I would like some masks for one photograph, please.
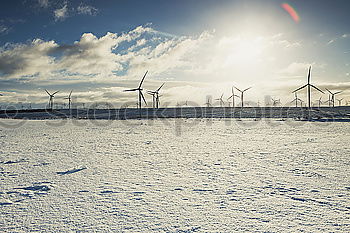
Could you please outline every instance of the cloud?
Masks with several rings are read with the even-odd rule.
[[[3,34],[7,34],[9,30],[9,28],[7,26],[0,24],[0,35]]]
[[[28,95],[25,89],[29,92],[34,88],[66,89],[74,89],[84,102],[93,101],[134,101],[135,97],[134,93],[121,93],[123,89],[136,87],[145,70],[150,70],[143,88],[153,90],[165,82],[163,101],[185,101],[186,99],[204,103],[206,95],[220,95],[224,90],[226,97],[232,85],[236,85],[240,88],[248,87],[253,85],[255,91],[248,93],[247,100],[254,98],[262,100],[265,91],[277,96],[290,95],[290,90],[298,86],[300,80],[294,79],[298,75],[306,75],[309,64],[304,62],[296,62],[306,60],[304,55],[298,59],[291,57],[293,53],[300,53],[297,43],[290,40],[286,40],[283,35],[275,36],[268,36],[248,37],[232,34],[224,35],[218,35],[214,32],[206,31],[194,36],[176,36],[156,30],[150,26],[139,26],[129,31],[121,33],[109,32],[102,36],[97,36],[92,33],[84,33],[74,42],[67,44],[61,44],[55,41],[46,41],[38,39],[22,44],[8,44],[0,48],[0,84],[11,83],[11,88],[17,91],[20,87],[24,90],[18,95]],[[318,60],[314,64],[317,71],[322,69]],[[43,95],[40,89],[36,95]]]
[[[335,42],[349,38],[350,38],[350,34],[343,34],[343,35],[336,37],[328,41],[327,44],[328,45],[335,43]]]
[[[335,42],[337,40],[335,39],[330,39],[332,40],[328,41],[327,45],[329,45]]]
[[[280,73],[284,74],[293,75],[301,74],[301,72],[305,72],[308,68],[311,65],[308,63],[294,62],[290,64],[286,68],[280,71]]]
[[[25,81],[46,80],[94,80],[100,82],[115,79],[115,77],[138,77],[149,69],[155,79],[209,81],[214,79],[224,81],[234,76],[237,81],[248,82],[264,77],[269,66],[275,66],[275,61],[270,52],[288,47],[285,43],[279,43],[283,38],[260,37],[254,38],[248,38],[237,36],[218,36],[211,32],[205,31],[197,36],[186,36],[178,37],[155,30],[148,26],[140,26],[128,32],[119,34],[109,32],[105,36],[98,37],[91,33],[84,33],[80,39],[71,44],[58,44],[54,41],[44,41],[37,39],[28,44],[15,44],[3,47],[0,54],[0,71],[5,79],[17,79]],[[288,72],[295,68],[295,64],[288,68]],[[249,69],[252,65],[256,69]]]
[[[98,11],[98,9],[92,6],[87,5],[83,5],[83,3],[82,3],[78,6],[77,10],[78,14],[90,15],[94,16],[97,15]]]
[[[50,4],[49,1],[50,0],[38,0],[38,3],[40,7],[44,8],[48,8]]]
[[[146,33],[153,34],[154,30],[150,28],[140,26],[124,34],[117,34],[108,32],[107,34],[99,38],[91,33],[84,33],[78,41],[68,45],[60,45],[53,41],[44,41],[40,39],[36,39],[27,44],[8,44],[0,49],[0,72],[4,78],[13,79],[20,79],[30,81],[34,81],[38,79],[47,79],[68,78],[73,79],[104,78],[115,77],[114,72],[123,71],[125,66],[132,62],[134,53],[128,53],[122,54],[123,51],[115,52],[120,46],[123,43],[130,46],[134,43],[141,47],[145,42],[138,42],[138,38]]]
[[[47,70],[54,61],[54,58],[50,57],[48,54],[59,46],[53,41],[46,42],[39,39],[34,39],[31,43],[27,45],[21,44],[8,44],[0,49],[0,71],[3,75],[8,76],[12,76],[16,78],[20,78],[22,76],[36,76],[37,73],[44,72]]]
[[[68,16],[68,6],[66,2],[65,5],[61,8],[54,10],[54,15],[55,21],[61,21],[65,20]]]

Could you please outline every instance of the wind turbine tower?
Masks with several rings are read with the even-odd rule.
[[[309,67],[308,76],[308,83],[305,85],[293,91],[292,93],[294,93],[306,87],[307,87],[308,97],[308,107],[310,110],[311,106],[311,87],[319,91],[324,94],[324,92],[315,86],[310,83],[311,73],[311,66]]]
[[[234,94],[234,87],[232,87],[232,94],[227,100],[231,99],[232,97],[232,106],[234,109],[235,105],[235,97],[238,97],[239,99],[239,96]]]
[[[124,92],[130,92],[137,91],[138,93],[138,105],[140,117],[141,117],[142,101],[143,100],[146,106],[147,104],[147,103],[144,96],[142,92],[143,91],[142,86],[144,80],[148,72],[147,70],[137,88],[132,89],[124,90]]]
[[[71,110],[71,99],[72,91],[71,91],[68,97],[64,98],[69,100],[68,101],[69,110]]]

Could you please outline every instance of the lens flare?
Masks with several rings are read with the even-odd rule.
[[[292,6],[291,7],[288,3],[284,3],[281,5],[283,9],[287,11],[294,21],[298,23],[300,21],[300,17],[299,16]]]

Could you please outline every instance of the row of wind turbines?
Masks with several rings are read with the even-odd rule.
[[[58,91],[51,93],[47,90],[45,89],[46,92],[49,96],[49,100],[48,105],[51,110],[53,109],[54,105],[54,98],[55,94],[56,94],[60,91]],[[72,99],[71,96],[73,91],[71,91],[68,96],[69,97],[65,97],[64,99],[68,100],[68,106],[70,110],[71,108]]]
[[[141,110],[142,106],[142,99],[146,106],[148,104],[147,103],[142,91],[143,91],[142,85],[148,72],[147,70],[146,72],[141,80],[138,87],[136,88],[124,90],[124,92],[132,92],[137,91],[138,93],[138,102],[137,104],[139,109]],[[232,106],[235,106],[235,97],[237,97],[241,99],[241,107],[244,107],[244,93],[250,89],[253,87],[250,87],[243,90],[242,90],[236,87],[232,87],[232,94],[228,99],[228,100],[232,99]],[[160,103],[159,98],[162,96],[158,94],[160,90],[164,85],[166,83],[163,83],[157,90],[153,91],[147,91],[147,93],[153,97],[153,108],[159,108]],[[220,101],[220,105],[222,108],[224,104],[223,97],[223,93],[220,98],[216,99],[214,99]],[[238,90],[241,94],[241,96],[239,96],[234,93],[234,89]],[[207,102],[206,104],[208,108],[209,107],[211,106],[211,102]],[[187,106],[189,101],[185,101],[185,106]]]
[[[305,86],[300,87],[292,92],[293,93],[295,94],[295,99],[291,102],[294,102],[295,100],[296,106],[297,108],[298,106],[298,101],[301,101],[302,104],[302,100],[297,97],[297,92],[305,88],[307,88],[308,104],[308,106],[309,110],[312,106],[311,105],[311,88],[313,88],[323,94],[325,94],[325,92],[320,89],[312,84],[310,83],[311,75],[311,66],[310,66],[308,71],[307,84],[303,85]],[[329,103],[329,106],[331,106],[335,107],[335,95],[342,93],[340,92],[342,91],[334,92],[330,91],[329,89],[325,88],[328,93],[329,93],[329,100],[323,103]],[[319,107],[320,107],[323,102],[322,101],[322,97],[320,97],[317,102]],[[336,99],[339,101],[339,106],[340,106],[343,99],[344,98],[340,99]]]
[[[312,101],[311,100],[311,88],[315,89],[323,94],[325,94],[326,93],[314,85],[310,83],[311,77],[311,65],[308,70],[308,75],[307,82],[304,86],[300,87],[292,92],[293,94],[294,92],[295,97],[291,102],[291,103],[295,103],[295,107],[298,107],[298,103],[300,103],[300,107],[302,107],[304,102],[304,101],[299,98],[298,97],[297,92],[305,88],[307,88],[308,104],[306,107],[311,108]],[[339,99],[334,98],[336,95],[341,93],[341,91],[335,92],[330,91],[329,89],[325,88],[325,90],[329,93],[329,97],[327,101],[323,102],[322,100],[322,96],[318,99],[316,103],[317,103],[318,107],[321,107],[321,104],[327,104],[328,102],[329,107],[335,107],[335,103],[336,99],[339,103],[339,107],[344,99],[343,98]],[[230,100],[232,97],[232,105],[234,108],[235,104],[235,97],[237,97],[241,99],[241,107],[245,106],[244,105],[244,92],[252,88],[252,87],[247,88],[242,91],[236,87],[234,85],[232,88],[232,95],[226,100]],[[272,102],[272,106],[276,107],[282,105],[280,99],[277,99],[271,98]],[[219,101],[220,105],[222,108],[225,104],[223,97],[223,93],[220,98],[214,100]],[[235,95],[234,92],[234,88],[240,92],[241,92],[241,96]],[[205,104],[207,107],[211,107],[211,105],[209,98]],[[348,101],[347,104],[348,106]],[[258,105],[259,107],[259,102]]]
[[[295,98],[290,103],[295,103],[295,107],[299,107],[298,102],[302,108],[304,101],[299,98],[297,94],[301,89],[307,88],[307,103],[308,103],[306,107],[310,108],[312,107],[311,94],[311,90],[314,89],[324,94],[326,93],[311,83],[311,65],[308,70],[307,83],[293,91]],[[232,103],[232,107],[236,107],[235,99],[236,97],[240,99],[240,105],[243,109],[244,105],[244,93],[252,88],[252,86],[242,90],[233,85],[231,92],[231,96],[227,98],[227,101],[233,101],[228,103],[230,108]],[[129,89],[123,91],[126,92],[138,92],[138,97],[137,108],[141,111],[143,101],[146,106],[147,104],[146,98],[143,93],[143,88],[142,86],[147,75],[149,71],[146,71],[139,84],[137,88]],[[329,93],[329,97],[327,101],[323,102],[322,100],[322,96],[318,99],[316,103],[319,108],[323,104],[328,103],[329,107],[335,107],[335,101],[338,101],[340,107],[343,99],[336,99],[335,96],[341,93],[341,91],[333,92],[326,88],[324,89]],[[159,88],[153,91],[147,91],[147,95],[148,94],[152,96],[152,108],[160,108],[160,91],[165,83],[163,83]],[[53,109],[54,107],[54,98],[58,91],[51,93],[45,89],[45,90],[49,97],[48,108]],[[219,98],[213,99],[219,102],[221,108],[225,106],[225,102],[223,98],[224,94],[222,94]],[[68,100],[68,106],[71,110],[72,102],[72,90],[68,96],[63,99]],[[271,98],[272,102],[273,100],[272,107],[281,106],[281,102],[280,99],[275,99]],[[205,104],[206,107],[212,107],[212,105],[209,98]],[[240,95],[235,95],[235,90],[240,91]],[[186,100],[185,106],[189,106],[188,105]],[[0,93],[0,97],[4,95]],[[179,104],[176,105],[179,106]]]
[[[139,87],[132,89],[124,90],[124,92],[130,92],[137,91],[138,93],[138,102],[137,104],[139,109],[143,108],[142,107],[142,99],[144,102],[146,106],[147,104],[147,103],[142,91],[143,91],[142,85],[146,76],[148,72],[147,70],[138,86]],[[152,96],[153,104],[153,108],[159,108],[160,104],[160,99],[161,95],[159,95],[159,93],[161,89],[164,85],[166,83],[163,83],[159,88],[154,91],[147,91],[147,95],[148,94]]]
[[[232,99],[232,106],[235,107],[235,97],[236,97],[240,98],[241,102],[241,106],[243,109],[244,105],[244,93],[250,89],[253,87],[250,87],[243,90],[240,89],[234,86],[233,86],[231,90],[232,95],[231,96],[227,98],[227,102],[228,101],[231,99]],[[213,100],[219,101],[220,105],[220,107],[224,107],[225,103],[224,98],[223,100],[224,93],[223,93],[220,98],[215,99]],[[206,107],[212,107],[212,104],[210,103],[210,99],[207,99],[207,102],[205,103]],[[241,93],[241,95],[239,96],[234,93],[234,89],[235,89]],[[229,107],[231,107],[231,102],[228,102],[229,103]]]

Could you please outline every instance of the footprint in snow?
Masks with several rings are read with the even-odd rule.
[[[74,173],[87,169],[86,167],[82,167],[80,168],[76,168],[62,172],[57,172],[57,174],[62,175],[66,175]]]

